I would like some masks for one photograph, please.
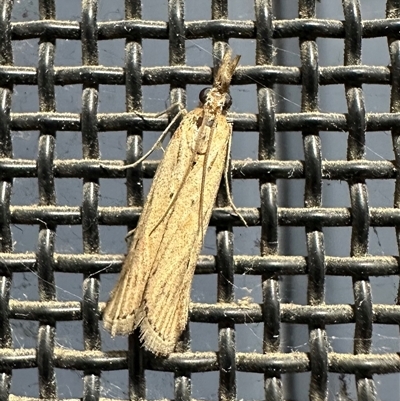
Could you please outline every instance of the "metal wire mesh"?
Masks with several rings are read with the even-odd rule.
[[[400,311],[396,294],[398,284],[399,162],[400,0],[367,2],[378,8],[383,17],[363,20],[360,1],[344,0],[335,5],[342,13],[318,19],[316,1],[276,2],[261,0],[245,3],[222,0],[194,4],[180,0],[152,2],[154,16],[160,6],[168,10],[167,20],[145,19],[140,0],[101,2],[90,0],[65,2],[0,0],[0,176],[1,255],[0,320],[0,399],[119,399],[290,399],[398,399],[399,381],[398,330]],[[135,226],[145,199],[146,188],[160,160],[146,160],[141,167],[124,172],[112,167],[136,161],[143,153],[142,143],[152,130],[159,134],[168,125],[168,118],[147,111],[146,94],[169,90],[170,102],[186,103],[188,86],[212,83],[211,61],[187,66],[188,47],[200,39],[207,41],[216,59],[221,56],[224,43],[240,39],[235,53],[252,52],[252,62],[243,57],[232,84],[234,103],[244,105],[245,112],[230,112],[235,134],[252,147],[253,160],[233,158],[232,171],[235,199],[248,199],[246,183],[251,182],[257,187],[258,205],[237,205],[251,228],[244,228],[223,199],[217,204],[211,221],[217,248],[199,259],[196,275],[206,278],[201,285],[215,288],[215,301],[201,295],[191,306],[190,326],[184,333],[176,353],[163,360],[143,351],[137,336],[113,340],[102,330],[101,314],[126,252],[124,233]],[[363,61],[361,53],[368,39],[382,38],[387,44],[380,49],[390,56],[386,64],[376,58],[371,66]],[[145,41],[157,39],[161,44],[148,51],[154,54],[162,47],[169,50],[169,65],[143,66]],[[331,51],[326,41],[318,48],[317,40],[334,39],[343,45],[343,63],[319,66],[320,53]],[[387,110],[367,111],[365,85],[383,86]],[[322,111],[319,98],[325,88],[339,88],[346,109],[339,112],[329,100]],[[296,39],[298,64],[290,67],[276,49],[287,39]],[[233,7],[253,7],[253,19],[229,19]],[[257,109],[249,113],[241,88],[252,86]],[[124,59],[100,60],[104,43],[110,54],[119,47]],[[374,231],[378,239],[392,241],[393,250],[380,245],[375,253],[370,244]],[[383,327],[394,328],[380,345],[374,345],[374,336]],[[329,186],[341,183],[339,197],[324,198]],[[292,143],[288,136],[296,136],[304,154],[294,157]],[[391,183],[377,191],[388,197],[376,200],[370,190],[378,183]],[[243,254],[241,246],[255,235],[258,244]],[[306,339],[300,348],[290,341],[300,330]],[[62,96],[71,96],[72,109],[60,109]],[[373,292],[376,278],[385,278],[381,292]],[[298,181],[303,189],[294,194],[286,186]],[[281,100],[294,103],[298,110],[288,112]],[[341,138],[345,138],[345,157],[338,157]],[[299,87],[299,103],[286,89]],[[389,143],[389,156],[382,155],[379,145]],[[112,90],[125,109],[106,96]],[[374,132],[378,138],[371,148],[367,134]],[[250,299],[244,297],[249,282],[254,288]],[[340,243],[339,256],[328,251]],[[190,7],[194,21],[184,21]],[[81,15],[67,14],[78,6]],[[103,192],[116,197],[110,204]],[[103,21],[98,19],[98,7],[102,8]],[[334,157],[325,159],[332,146]],[[339,333],[347,346],[338,344]],[[347,234],[329,229],[345,228]],[[325,133],[331,137],[324,148]],[[290,246],[297,242],[303,252]],[[36,58],[28,57],[33,46]],[[160,104],[167,98],[155,95]],[[199,18],[206,9],[208,18]]]

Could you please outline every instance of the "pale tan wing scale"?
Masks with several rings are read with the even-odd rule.
[[[181,137],[188,128],[186,123],[188,115],[185,120],[173,135],[165,154],[156,173],[146,202],[141,215],[131,244],[116,286],[112,292],[103,315],[103,320],[105,328],[110,331],[112,335],[128,335],[140,322],[139,309],[142,303],[145,288],[149,277],[157,266],[154,259],[154,253],[156,248],[160,247],[163,234],[162,230],[164,226],[162,219],[166,208],[161,209],[154,206],[154,203],[168,205],[172,194],[176,192],[182,185],[182,180],[189,168],[190,159],[193,153],[190,144],[183,146]],[[197,109],[188,114],[197,115],[202,109]],[[158,228],[154,229],[159,222]],[[153,202],[154,198],[158,202]]]
[[[163,164],[165,159],[172,165],[158,169],[148,198],[134,235],[134,239],[124,264],[120,277],[108,303],[103,318],[105,327],[114,335],[118,334],[127,335],[140,324],[145,346],[158,354],[162,348],[165,353],[171,352],[181,332],[186,325],[190,294],[190,287],[198,255],[201,249],[203,240],[226,161],[221,152],[226,152],[227,143],[231,134],[231,128],[223,115],[217,117],[211,145],[211,152],[207,158],[206,178],[207,182],[203,199],[210,199],[209,205],[203,202],[203,233],[199,231],[199,199],[205,155],[197,155],[193,161],[193,127],[197,126],[187,118],[199,119],[203,116],[203,109],[195,109],[186,116],[185,120],[175,133],[166,151],[174,155],[164,155]],[[168,204],[177,189],[181,191],[167,214],[164,218],[165,209],[155,209],[152,200],[164,198],[164,202],[157,201],[157,205]],[[166,293],[163,289],[168,280],[174,281],[177,292]],[[183,175],[191,185],[186,187],[182,181]],[[222,128],[225,136],[214,134]],[[158,343],[153,347],[148,341],[156,342],[159,337]],[[172,334],[173,341],[166,341]],[[195,163],[191,169],[188,163]],[[145,268],[138,269],[134,266],[141,266]],[[179,281],[186,282],[183,287]],[[181,307],[185,312],[179,313]],[[170,171],[175,171],[172,177]],[[186,293],[180,290],[186,288]]]
[[[187,323],[191,284],[195,269],[198,256],[201,250],[205,233],[211,216],[212,210],[226,162],[226,157],[221,157],[221,153],[226,156],[227,145],[231,134],[231,126],[227,122],[225,116],[219,115],[216,119],[214,132],[208,157],[203,154],[197,155],[193,165],[187,177],[187,181],[190,185],[183,186],[178,197],[166,219],[160,225],[163,236],[154,262],[156,266],[163,266],[154,270],[147,283],[142,306],[143,319],[140,325],[141,333],[145,347],[156,353],[167,354],[172,352],[180,334]],[[204,189],[201,218],[199,221],[200,205],[198,193],[202,190],[202,177],[205,159],[207,159],[206,178],[207,185]],[[188,131],[183,134],[187,136],[188,141],[193,133]],[[198,227],[201,219],[203,227]],[[170,282],[174,283],[171,291]],[[166,286],[169,290],[165,291]]]

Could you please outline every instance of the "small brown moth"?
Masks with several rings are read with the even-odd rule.
[[[173,351],[179,337],[187,324],[191,285],[198,256],[201,250],[222,176],[229,156],[232,126],[227,120],[226,113],[231,104],[231,98],[228,92],[231,79],[241,56],[232,59],[231,50],[227,50],[215,78],[213,87],[202,91],[199,97],[203,105],[186,114],[171,140],[154,178],[149,194],[141,215],[118,281],[106,306],[103,317],[105,327],[113,335],[127,335],[139,326],[144,347],[156,354],[167,355]]]

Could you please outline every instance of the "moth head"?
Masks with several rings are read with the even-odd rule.
[[[202,105],[204,105],[207,101],[210,94],[213,88],[209,87],[202,89],[200,93],[199,94],[199,99]],[[227,110],[231,107],[232,103],[232,98],[229,93],[225,93],[224,96],[224,103],[222,108],[224,112],[225,111]]]

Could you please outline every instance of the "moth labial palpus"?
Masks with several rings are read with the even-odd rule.
[[[191,285],[198,257],[211,216],[212,210],[226,165],[232,132],[232,125],[227,121],[226,114],[231,104],[229,88],[232,77],[241,56],[232,57],[232,53],[229,48],[224,56],[214,79],[213,87],[202,91],[200,95],[201,106],[186,114],[172,137],[156,173],[117,283],[106,306],[103,316],[104,326],[113,335],[129,335],[135,328],[140,328],[140,336],[145,348],[158,355],[168,355],[173,351],[181,333],[187,324],[190,298]]]

